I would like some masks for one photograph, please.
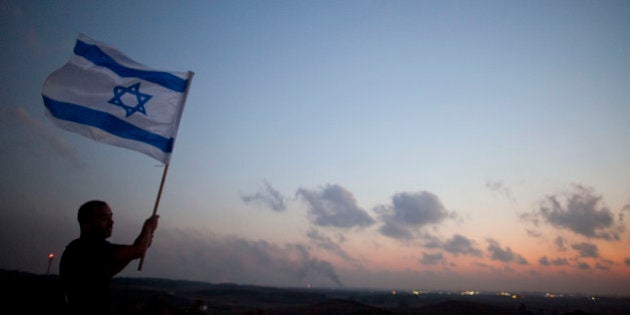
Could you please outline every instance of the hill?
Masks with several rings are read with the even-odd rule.
[[[493,295],[464,296],[457,294],[419,294],[353,289],[327,289],[283,288],[230,284],[215,284],[202,282],[149,278],[115,278],[112,287],[113,308],[117,314],[302,314],[424,314],[432,315],[451,314],[509,314],[630,314],[630,298],[605,298],[567,297],[560,299],[549,299],[541,295],[521,296],[517,298]],[[15,271],[0,270],[3,309],[15,309],[17,314],[60,314],[64,312],[64,298],[56,275],[47,276]]]

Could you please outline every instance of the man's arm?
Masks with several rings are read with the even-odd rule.
[[[117,248],[114,253],[114,274],[116,274],[126,267],[130,261],[143,257],[146,251],[151,244],[152,237],[155,230],[157,228],[159,216],[158,215],[154,215],[146,220],[140,233],[132,245],[122,245]]]

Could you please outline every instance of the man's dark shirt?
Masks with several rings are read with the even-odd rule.
[[[101,239],[88,239],[80,238],[71,242],[66,248],[62,256],[60,263],[60,276],[71,314],[110,314],[110,287],[111,279],[114,275],[114,251],[117,246]]]

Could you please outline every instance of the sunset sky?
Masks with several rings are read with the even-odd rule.
[[[50,251],[57,255],[51,272],[58,273],[58,261],[66,244],[78,236],[77,208],[92,198],[107,201],[114,213],[113,243],[131,243],[152,211],[162,173],[161,163],[141,153],[103,144],[60,129],[44,116],[41,88],[47,76],[67,62],[80,32],[118,49],[134,60],[154,69],[195,72],[179,131],[160,207],[160,224],[141,272],[134,261],[120,275],[278,286],[445,290],[540,291],[630,295],[630,5],[626,1],[0,1],[0,242],[0,268],[45,274]]]

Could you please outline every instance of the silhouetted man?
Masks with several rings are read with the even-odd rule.
[[[132,245],[125,245],[113,244],[105,240],[111,236],[113,227],[112,212],[109,206],[103,201],[89,201],[80,207],[78,213],[78,219],[80,227],[80,237],[71,242],[65,249],[60,262],[60,276],[66,299],[71,314],[111,314],[110,297],[110,284],[112,277],[121,271],[132,260],[143,257],[147,249],[150,245],[153,233],[157,227],[159,216],[155,215],[146,220],[139,235]]]

